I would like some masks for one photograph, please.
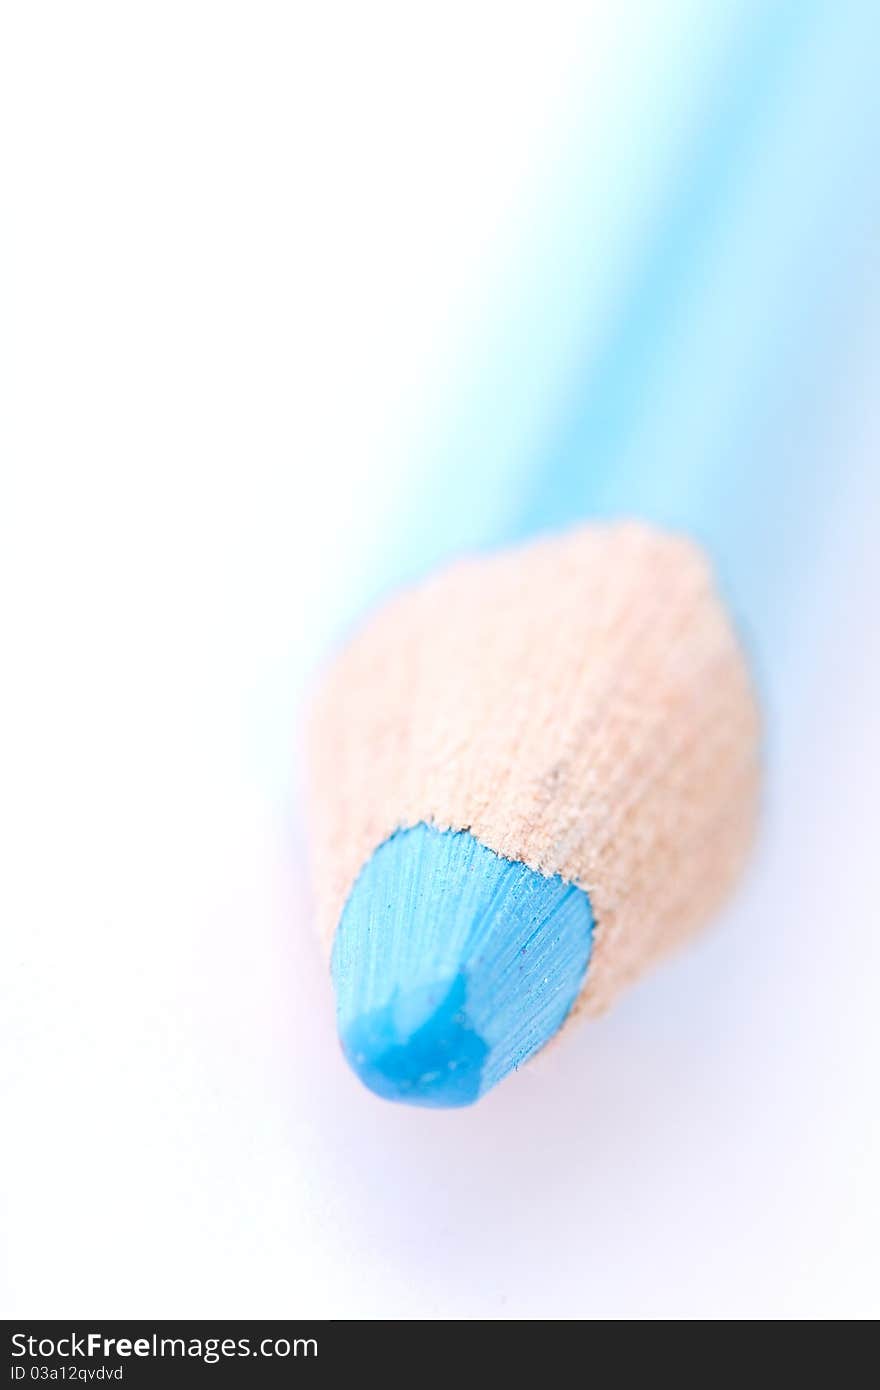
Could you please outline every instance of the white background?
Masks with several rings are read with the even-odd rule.
[[[3,648],[2,1195],[5,1269],[1,1312],[11,1316],[854,1316],[880,1313],[877,766],[880,677],[875,636],[879,295],[866,293],[861,367],[837,407],[837,442],[853,481],[831,520],[824,564],[803,583],[813,617],[791,678],[801,693],[774,746],[765,834],[748,886],[716,931],[619,1005],[465,1113],[410,1112],[374,1100],[348,1073],[335,1046],[329,981],[310,932],[296,769],[300,690],[373,559],[397,491],[411,485],[394,442],[478,307],[500,226],[515,217],[547,135],[589,65],[597,110],[614,96],[603,62],[634,23],[590,6],[429,6],[7,4],[0,47],[3,277],[2,564]],[[638,42],[693,20],[694,6],[641,6]]]

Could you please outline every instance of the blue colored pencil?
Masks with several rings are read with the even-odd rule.
[[[330,668],[313,720],[313,819],[319,924],[332,958],[342,1049],[367,1086],[386,1098],[443,1107],[471,1103],[537,1051],[576,1014],[599,1012],[625,984],[705,921],[734,884],[754,832],[761,726],[738,628],[757,657],[761,686],[773,696],[781,610],[791,603],[790,578],[807,559],[821,509],[813,498],[822,388],[877,219],[880,185],[870,159],[879,116],[871,57],[879,26],[868,4],[747,6],[740,41],[726,60],[709,107],[597,349],[576,359],[522,458],[511,457],[509,487],[480,495],[480,460],[453,426],[434,462],[441,501],[410,529],[398,569],[411,574],[425,558],[446,562],[463,528],[450,511],[475,497],[482,522],[467,535],[491,552],[455,562],[395,597],[367,621]],[[564,314],[586,313],[575,297]],[[506,374],[494,363],[493,391]]]

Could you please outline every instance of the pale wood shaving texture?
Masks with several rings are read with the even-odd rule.
[[[579,1005],[592,1014],[603,1010],[623,986],[707,919],[727,893],[742,866],[753,833],[758,789],[759,720],[744,660],[700,549],[688,541],[631,523],[586,527],[507,552],[461,561],[417,588],[401,593],[371,617],[333,664],[316,701],[310,738],[314,867],[320,930],[328,950],[347,895],[370,854],[395,830],[424,821],[442,828],[466,829],[498,854],[576,883],[588,891],[597,923],[593,954]]]

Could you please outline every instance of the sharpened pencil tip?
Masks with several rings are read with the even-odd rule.
[[[352,1020],[341,1037],[343,1049],[353,1069],[370,1089],[384,1098],[429,1106],[450,1107],[469,1104],[480,1094],[483,1064],[489,1049],[483,1038],[473,1029],[466,1010],[466,977],[460,973],[453,982],[445,981],[404,996],[397,991],[387,1006]]]
[[[590,956],[593,919],[588,894],[557,876],[548,878],[520,863],[503,859],[464,831],[442,831],[422,823],[392,836],[376,850],[357,880],[343,912],[334,945],[333,973],[337,994],[339,1035],[347,1060],[366,1086],[384,1098],[425,1106],[452,1107],[470,1104],[540,1048],[559,1029],[580,989]]]

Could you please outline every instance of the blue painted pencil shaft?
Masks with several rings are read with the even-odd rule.
[[[786,574],[794,573],[822,513],[814,492],[830,496],[833,480],[812,477],[816,441],[821,437],[822,391],[834,388],[834,366],[846,370],[845,329],[880,221],[880,185],[874,157],[880,113],[873,59],[880,27],[869,6],[768,6],[766,26],[732,65],[736,75],[707,116],[603,349],[573,373],[535,462],[511,533],[564,524],[574,513],[637,513],[696,534],[712,553],[737,607],[759,620],[773,591],[783,600]]]
[[[788,0],[780,5],[748,5],[707,81],[704,110],[659,206],[654,209],[616,298],[597,327],[594,300],[580,296],[577,266],[571,268],[572,295],[545,314],[539,295],[526,305],[504,353],[487,363],[486,395],[471,381],[462,413],[440,425],[424,505],[403,517],[408,534],[398,553],[398,578],[430,567],[460,547],[504,543],[590,515],[634,514],[691,532],[708,545],[738,613],[751,625],[760,647],[775,634],[777,607],[785,602],[785,581],[809,555],[823,510],[833,495],[832,479],[815,477],[825,400],[846,368],[846,327],[880,222],[880,176],[874,154],[880,125],[880,96],[875,69],[880,12],[862,0],[833,5]],[[507,424],[550,342],[576,343],[579,321],[584,347],[558,363],[557,377],[512,439]],[[590,178],[589,168],[565,170],[568,182]],[[563,244],[577,243],[568,226]]]

